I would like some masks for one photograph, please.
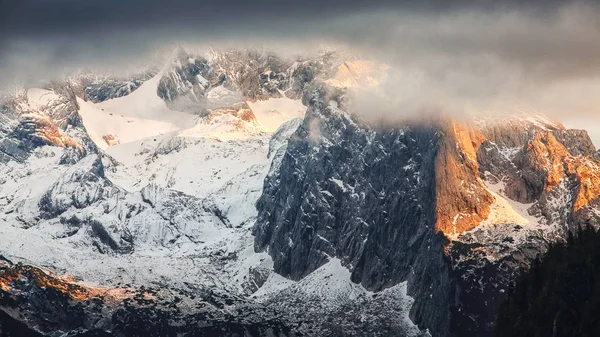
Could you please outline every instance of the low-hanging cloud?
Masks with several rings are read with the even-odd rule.
[[[389,64],[391,69],[384,88],[396,106],[393,110],[402,113],[417,110],[419,106],[436,105],[450,111],[507,111],[521,108],[544,112],[561,119],[577,115],[582,119],[595,117],[600,106],[600,10],[594,2],[546,2],[524,5],[517,1],[507,3],[458,1],[391,2],[337,1],[234,1],[225,5],[220,1],[119,1],[113,0],[86,2],[71,0],[24,0],[0,9],[0,58],[1,86],[17,81],[28,84],[66,74],[81,68],[90,68],[119,73],[132,66],[138,66],[162,48],[178,43],[191,46],[262,47],[289,54],[324,45],[341,46],[352,54]]]

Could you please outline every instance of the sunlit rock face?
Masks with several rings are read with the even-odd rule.
[[[439,145],[435,166],[436,196],[436,229],[447,236],[454,237],[479,225],[490,214],[490,206],[494,200],[492,195],[485,187],[481,180],[477,158],[477,152],[486,138],[475,127],[462,125],[456,122],[448,121],[441,124]]]
[[[273,313],[260,306],[249,303],[236,303],[240,300],[222,294],[191,292],[161,288],[133,288],[129,287],[115,288],[99,287],[85,284],[70,277],[54,275],[36,267],[14,263],[0,255],[0,306],[2,310],[0,316],[0,333],[5,336],[50,336],[68,331],[70,336],[161,336],[181,334],[219,336],[268,336],[274,334],[278,336],[295,336]],[[239,316],[229,315],[223,312],[218,308],[235,303],[245,313]],[[197,307],[190,310],[186,303],[195,302]]]
[[[74,91],[67,85],[54,84],[54,89],[50,90],[41,89],[19,90],[6,95],[0,99],[0,132],[2,136],[0,140],[0,159],[6,161],[13,160],[24,161],[34,149],[47,145],[56,146],[66,148],[65,162],[71,158],[81,158],[89,153],[95,153],[97,149],[87,134],[78,113],[78,107]]]
[[[412,316],[416,322],[436,335],[489,335],[498,305],[520,269],[525,267],[553,241],[565,239],[568,230],[583,224],[599,225],[600,219],[597,214],[600,162],[594,158],[595,150],[585,131],[566,130],[563,126],[540,117],[531,118],[511,117],[501,121],[455,121],[445,117],[416,120],[385,126],[374,126],[353,113],[344,90],[319,85],[304,98],[309,107],[304,121],[290,140],[280,163],[266,179],[263,194],[258,202],[259,216],[255,230],[257,251],[266,250],[273,258],[276,272],[294,279],[301,279],[333,257],[340,258],[351,271],[353,280],[372,290],[381,290],[405,280],[409,280],[409,292],[415,299]]]

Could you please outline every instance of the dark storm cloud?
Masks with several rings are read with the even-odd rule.
[[[274,0],[196,0],[105,0],[101,1],[83,0],[4,0],[1,5],[0,27],[7,29],[9,34],[39,35],[54,34],[73,34],[89,32],[97,32],[101,29],[146,28],[151,25],[167,24],[200,26],[213,24],[252,23],[279,17],[289,20],[304,19],[357,12],[381,8],[428,11],[434,12],[471,7],[481,9],[494,9],[518,6],[522,1],[503,1],[500,6],[497,1],[477,1],[427,0],[423,1],[349,0],[310,0],[296,1]],[[550,1],[539,2],[523,2],[527,8],[545,9],[555,7],[558,2]]]
[[[465,0],[402,0],[398,1],[382,0],[302,0],[126,0],[5,0],[0,2],[0,26],[4,39],[19,38],[71,38],[79,36],[92,37],[96,35],[102,38],[115,34],[140,30],[181,29],[190,29],[202,34],[214,34],[224,30],[234,34],[250,34],[260,31],[273,31],[272,22],[279,22],[281,26],[276,28],[286,34],[301,33],[303,28],[310,31],[310,24],[350,15],[380,10],[385,11],[406,11],[417,15],[425,13],[441,13],[458,10],[473,9],[487,11],[497,11],[515,8],[534,10],[540,13],[556,8],[562,1],[542,1],[538,2],[513,0],[500,2],[488,0],[473,1]]]

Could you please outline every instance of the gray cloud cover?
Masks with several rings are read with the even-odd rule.
[[[0,2],[0,70],[3,84],[15,81],[27,82],[62,75],[81,67],[88,67],[119,71],[164,46],[174,43],[189,45],[248,45],[265,47],[288,53],[324,44],[340,45],[366,57],[378,59],[394,67],[387,87],[401,112],[412,110],[423,104],[437,104],[449,110],[481,110],[502,111],[522,108],[542,111],[562,119],[578,119],[586,123],[597,116],[600,102],[600,9],[597,2],[542,1],[538,2],[512,1],[499,3],[495,1],[357,1],[289,1],[261,0],[257,1],[109,0],[100,1],[78,0],[13,0]]]

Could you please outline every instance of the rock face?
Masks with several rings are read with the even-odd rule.
[[[21,139],[27,142],[27,146],[31,149],[41,145],[46,145],[53,144],[62,147],[67,147],[78,148],[78,146],[73,139],[61,133],[57,126],[51,118],[47,116],[30,114],[31,115],[23,115],[17,127],[14,131],[14,137]]]
[[[82,98],[95,102],[115,98],[136,90],[138,82],[127,86],[121,80],[102,78],[86,87],[76,80],[50,84],[47,89],[24,92],[0,117],[2,132],[0,139],[12,153],[0,167],[0,225],[2,251],[22,264],[9,261],[0,267],[0,310],[1,334],[92,336],[160,336],[183,335],[223,336],[328,336],[335,335],[360,336],[366,332],[427,337],[406,316],[412,304],[403,284],[385,283],[392,287],[377,295],[350,281],[352,275],[337,260],[298,283],[273,274],[271,260],[266,254],[253,254],[251,229],[256,219],[256,203],[271,160],[275,161],[270,174],[276,173],[287,148],[288,139],[305,121],[299,118],[287,122],[270,140],[250,107],[252,100],[287,97],[299,98],[313,82],[335,68],[329,54],[307,59],[284,60],[264,52],[240,51],[199,57],[180,51],[153,81],[135,93],[153,99],[154,90],[172,108],[184,101],[183,110],[201,114],[192,118],[198,123],[172,134],[162,134],[136,142],[114,137],[110,128],[93,134],[96,141],[123,141],[104,152],[87,145],[89,138],[79,116],[77,102],[81,113],[102,113],[101,105],[88,111]],[[97,287],[60,275],[71,274],[104,287]],[[339,184],[329,181],[332,193],[343,193]],[[21,123],[26,116],[45,121],[37,123]],[[421,137],[433,137],[431,128],[423,127]],[[434,280],[430,271],[413,277]],[[418,315],[436,314],[422,305]],[[249,137],[224,137],[252,130]],[[357,145],[367,141],[357,128]],[[360,260],[361,269],[370,270],[369,261]],[[384,282],[374,272],[369,282]],[[432,189],[418,197],[431,199]],[[353,172],[349,167],[343,179],[350,179]],[[372,159],[382,155],[373,146]],[[425,245],[419,237],[413,247]],[[161,118],[150,110],[148,118]],[[378,255],[375,243],[369,247]],[[379,232],[377,240],[388,234]]]
[[[294,99],[301,98],[307,87],[318,77],[328,78],[335,70],[338,55],[331,52],[325,52],[307,57],[301,57],[294,59],[287,59],[280,57],[275,54],[258,50],[242,50],[238,51],[214,52],[211,56],[211,63],[212,69],[210,77],[212,83],[220,83],[232,89],[239,90],[249,101],[264,100],[271,97],[275,98],[285,96]]]
[[[157,72],[154,66],[149,68],[127,78],[121,78],[113,76],[101,75],[93,73],[83,73],[68,81],[70,86],[72,87],[77,96],[86,101],[90,101],[96,103],[103,102],[107,100],[122,97],[130,94],[142,85],[146,81],[152,78]],[[65,83],[53,83],[57,85],[61,86]]]
[[[258,200],[259,218],[255,230],[257,251],[267,248],[274,260],[275,271],[294,279],[302,278],[333,257],[339,257],[352,273],[352,279],[369,289],[378,291],[410,278],[409,291],[417,299],[413,307],[413,315],[420,321],[436,322],[437,328],[430,330],[435,335],[448,330],[449,321],[444,317],[450,308],[450,288],[449,271],[443,257],[444,237],[436,233],[436,209],[428,206],[435,203],[437,145],[439,141],[438,129],[430,123],[412,125],[383,132],[361,126],[344,112],[344,91],[332,92],[316,89],[308,99],[310,105],[302,125],[289,141],[279,169],[271,172],[266,181],[263,196]]]
[[[327,78],[332,75],[335,70],[336,55],[332,53],[322,53],[318,55],[305,58],[286,59],[265,51],[249,50],[213,51],[206,55],[194,55],[178,47],[172,54],[162,74],[158,88],[158,95],[173,109],[205,115],[214,103],[210,96],[218,93],[222,96],[220,106],[224,106],[222,101],[225,97],[229,104],[250,101],[265,100],[272,98],[288,97],[294,99],[300,99],[308,86],[317,78]],[[235,93],[240,97],[233,97],[224,93]]]
[[[210,85],[208,73],[209,69],[208,61],[204,58],[191,56],[186,51],[181,48],[177,48],[173,53],[169,61],[167,68],[159,82],[157,95],[164,100],[173,108],[177,110],[192,110],[191,112],[201,113],[203,111],[193,111],[195,105],[202,103],[205,94]]]
[[[105,135],[102,137],[103,141],[105,141],[107,145],[111,146],[118,145],[119,143],[119,141],[117,137],[113,135],[107,134],[109,135]]]
[[[26,91],[19,91],[6,96],[0,100],[0,161],[6,162],[10,160],[24,161],[34,149],[46,145],[59,146],[67,149],[70,156],[79,159],[89,153],[97,153],[97,148],[88,136],[78,113],[78,107],[75,94],[72,88],[66,84],[62,86],[55,84],[55,89],[51,91],[38,89]]]
[[[450,121],[442,123],[440,130],[440,138],[435,166],[436,214],[436,229],[447,236],[454,237],[465,231],[475,227],[489,216],[490,206],[494,200],[492,196],[482,183],[479,172],[479,165],[477,159],[477,153],[485,138],[479,131],[471,127]]]
[[[502,123],[488,122],[459,123],[442,117],[384,127],[373,127],[352,113],[343,91],[317,85],[305,98],[309,108],[302,124],[291,138],[279,163],[275,163],[265,182],[263,194],[257,204],[259,215],[255,230],[255,250],[268,252],[274,260],[275,271],[293,279],[302,279],[335,256],[352,272],[352,280],[376,292],[407,280],[409,293],[415,298],[411,314],[413,320],[436,336],[489,336],[498,305],[521,268],[525,267],[553,241],[565,239],[568,230],[585,223],[597,226],[600,222],[597,214],[600,163],[593,156],[595,150],[585,132],[565,128],[540,118],[514,118]]]

